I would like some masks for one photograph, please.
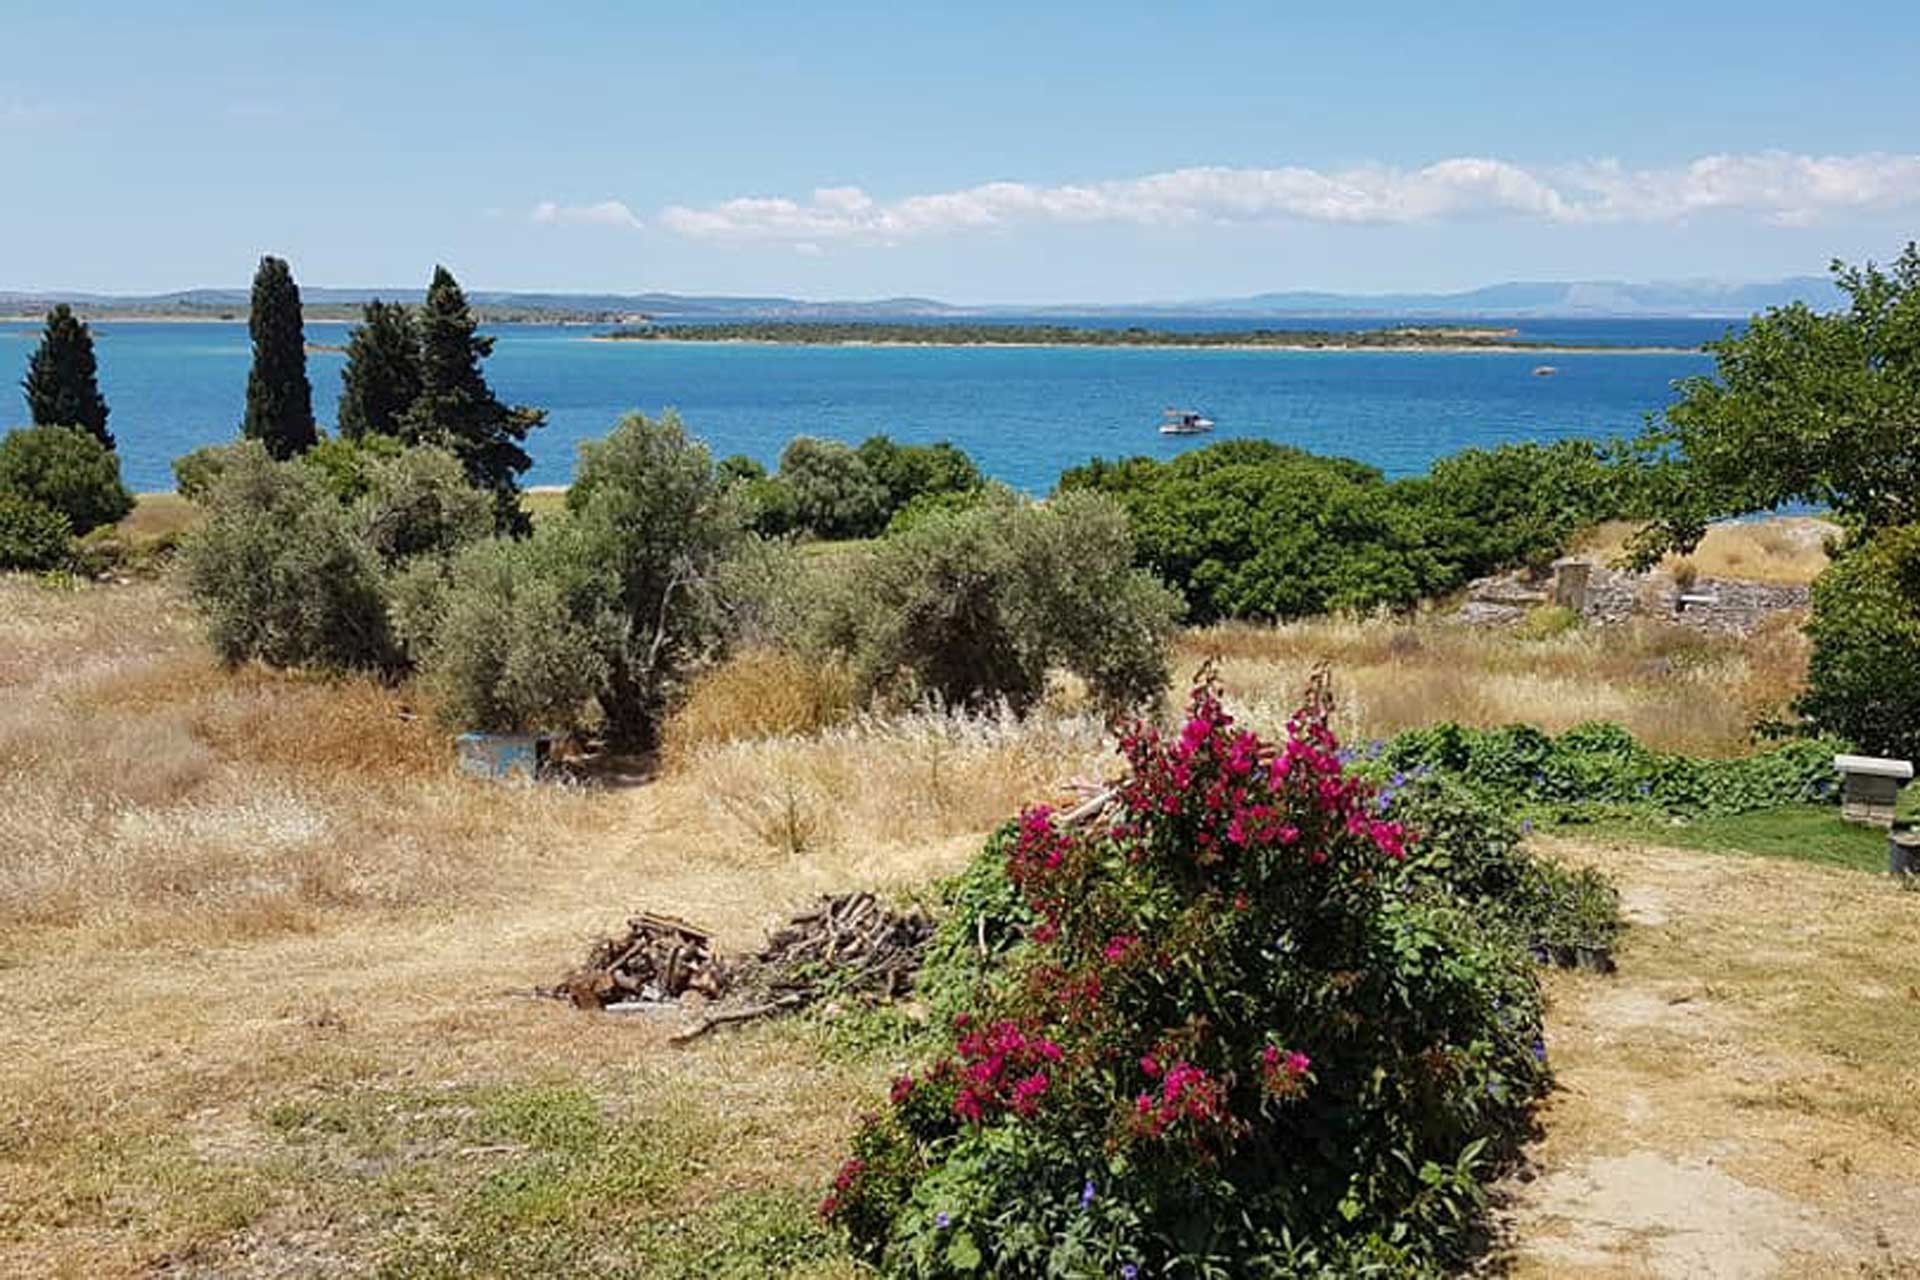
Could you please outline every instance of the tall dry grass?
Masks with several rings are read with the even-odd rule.
[[[1112,745],[1099,721],[1089,716],[1041,712],[1022,721],[1007,713],[971,715],[923,711],[885,719],[863,716],[807,736],[756,736],[712,741],[680,757],[672,778],[678,793],[712,806],[751,847],[788,856],[874,846],[904,847],[988,832],[1034,800],[1055,798],[1098,781],[1109,768]]]
[[[753,649],[740,653],[698,677],[663,729],[661,745],[663,761],[670,768],[680,768],[708,748],[743,739],[759,739],[811,735],[851,719],[855,711],[855,681],[845,665],[831,660],[812,660],[777,649]]]
[[[1808,584],[1829,565],[1824,543],[1841,532],[1832,522],[1810,517],[1778,517],[1762,520],[1718,523],[1709,527],[1699,546],[1686,557],[1667,557],[1660,566],[1677,577],[1686,570],[1708,578],[1726,578],[1785,584]],[[1637,524],[1615,520],[1594,527],[1577,542],[1575,551],[1607,562],[1618,556]]]
[[[1654,625],[1572,629],[1536,637],[1433,619],[1318,620],[1277,626],[1225,625],[1189,631],[1180,643],[1175,670],[1192,671],[1207,657],[1216,660],[1229,701],[1256,724],[1271,728],[1284,723],[1312,670],[1323,662],[1331,668],[1341,731],[1350,736],[1377,737],[1444,720],[1487,726],[1525,722],[1556,732],[1588,720],[1616,721],[1656,748],[1711,754],[1735,754],[1750,749],[1755,722],[1780,713],[1803,682],[1807,646],[1793,618],[1785,618],[1746,640]]]
[[[339,908],[394,908],[459,897],[490,881],[494,868],[530,858],[555,833],[591,819],[588,799],[550,788],[513,792],[454,777],[445,743],[399,692],[370,681],[218,669],[176,597],[162,584],[58,591],[12,577],[0,580],[0,915],[0,925],[103,929],[123,944],[163,938],[209,941],[312,926],[320,915]]]

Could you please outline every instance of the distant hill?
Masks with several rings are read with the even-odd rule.
[[[674,320],[707,317],[834,320],[1055,315],[1226,315],[1251,317],[1376,316],[1389,317],[1741,317],[1798,299],[1823,310],[1839,305],[1840,295],[1825,277],[1796,277],[1770,283],[1695,281],[1636,283],[1612,281],[1508,282],[1457,293],[1354,294],[1306,291],[1272,292],[1234,298],[1115,305],[959,306],[921,297],[819,301],[755,295],[605,294],[473,290],[467,296],[483,314],[496,320],[520,318],[603,322],[637,316]],[[249,301],[246,289],[194,289],[153,295],[114,295],[73,292],[32,293],[0,291],[0,313],[33,314],[61,301],[92,313],[218,317],[244,315]],[[349,316],[370,298],[419,303],[424,290],[308,287],[301,292],[310,312],[320,317]]]
[[[1262,315],[1322,315],[1568,317],[1630,317],[1634,316],[1741,317],[1799,300],[1822,310],[1839,305],[1840,294],[1826,277],[1796,277],[1769,283],[1732,283],[1709,281],[1631,283],[1614,281],[1508,282],[1457,293],[1409,293],[1362,295],[1302,291],[1258,294],[1249,297],[1163,304],[1137,310]]]

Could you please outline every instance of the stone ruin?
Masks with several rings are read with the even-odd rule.
[[[1524,571],[1480,579],[1470,584],[1459,616],[1462,621],[1490,625],[1516,625],[1535,608],[1556,604],[1574,610],[1588,625],[1612,625],[1639,618],[1723,634],[1746,635],[1758,629],[1773,615],[1806,608],[1809,597],[1807,586],[1699,576],[1683,586],[1670,572],[1628,573],[1607,568],[1588,559],[1571,557],[1556,562],[1549,571],[1533,573]]]

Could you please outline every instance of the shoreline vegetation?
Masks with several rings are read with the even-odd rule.
[[[475,317],[486,326],[531,325],[600,330],[583,335],[583,340],[783,346],[1203,349],[1238,351],[1418,351],[1442,354],[1482,353],[1605,354],[1697,354],[1699,349],[1690,346],[1578,344],[1520,338],[1518,328],[1502,325],[1414,325],[1362,330],[1257,327],[1213,332],[1010,323],[787,320],[629,325],[603,313],[551,313],[475,306]],[[245,324],[245,315],[230,309],[177,312],[75,309],[90,323]],[[303,308],[307,323],[348,323],[358,320],[358,308],[323,304]],[[0,315],[0,324],[39,324],[43,315],[23,313]],[[335,352],[341,348],[314,343],[310,353]]]
[[[592,335],[589,340],[764,345],[1158,348],[1308,351],[1413,350],[1442,352],[1647,353],[1689,352],[1692,348],[1584,345],[1522,339],[1515,328],[1503,326],[1407,326],[1355,331],[1260,328],[1199,332],[1131,327],[1121,329],[1056,325],[769,321],[624,327]]]

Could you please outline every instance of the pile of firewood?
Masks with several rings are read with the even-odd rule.
[[[544,992],[581,1008],[626,1010],[679,1001],[690,993],[714,1002],[733,994],[759,1001],[746,1007],[717,1011],[675,1040],[691,1038],[714,1027],[793,1009],[825,996],[862,995],[891,999],[909,991],[934,925],[924,912],[892,912],[871,892],[827,896],[773,932],[757,955],[727,957],[716,951],[710,934],[680,919],[646,912],[631,917],[624,934],[596,944],[584,965]]]
[[[823,897],[814,908],[798,915],[772,934],[756,961],[771,991],[844,994],[859,992],[894,997],[904,994],[910,987],[934,928],[932,920],[922,912],[894,913],[869,892],[862,892]]]
[[[597,943],[584,966],[568,974],[552,994],[568,998],[578,1008],[598,1009],[633,1001],[659,1002],[677,1000],[691,990],[711,1000],[723,996],[731,983],[730,967],[713,949],[711,935],[680,919],[644,912],[629,919],[626,934]]]

